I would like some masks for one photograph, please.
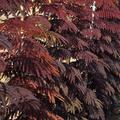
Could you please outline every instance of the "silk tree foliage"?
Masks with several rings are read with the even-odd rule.
[[[4,120],[12,119],[21,120],[106,120],[107,113],[118,103],[117,97],[120,92],[120,23],[119,25],[120,18],[119,1],[115,0],[0,0],[0,13],[1,17],[0,32],[0,70],[1,74],[0,95],[0,117]]]

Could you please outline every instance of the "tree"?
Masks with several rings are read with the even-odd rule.
[[[120,23],[119,25],[120,15],[119,4],[117,0],[51,0],[0,0],[0,15],[5,17],[5,20],[2,20],[0,26],[0,43],[1,53],[0,58],[1,66],[0,64],[1,77],[0,96],[1,104],[0,113],[3,120],[13,119],[22,120],[43,120],[47,119],[54,120],[105,120],[108,112],[117,102],[116,96],[118,96],[120,91],[120,34]]]

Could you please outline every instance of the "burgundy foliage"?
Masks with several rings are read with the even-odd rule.
[[[0,0],[0,16],[4,16],[6,18],[0,22],[0,71],[1,75],[0,94],[0,119],[7,120],[12,120],[13,118],[16,120],[106,120],[107,114],[116,103],[117,105],[117,97],[120,93],[120,6],[119,1],[115,0]]]

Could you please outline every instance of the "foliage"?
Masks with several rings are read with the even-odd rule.
[[[105,120],[107,115],[107,111],[111,110],[117,101],[116,96],[118,96],[120,91],[120,23],[119,25],[120,15],[119,4],[117,0],[45,0],[0,0],[0,15],[6,18],[1,20],[0,29],[0,70],[1,74],[0,95],[1,106],[0,111],[1,119],[6,120],[10,119],[23,120],[43,120],[47,119],[54,120]]]

